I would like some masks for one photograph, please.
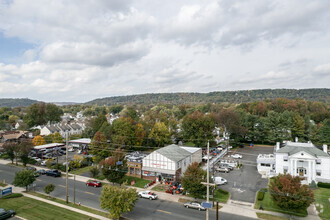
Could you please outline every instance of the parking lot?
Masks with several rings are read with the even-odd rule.
[[[226,179],[228,183],[219,187],[231,193],[231,199],[239,201],[246,202],[254,203],[256,194],[256,192],[262,188],[267,187],[268,179],[262,179],[260,174],[258,173],[257,168],[256,159],[259,154],[268,154],[273,153],[273,147],[251,147],[245,146],[244,148],[240,148],[235,152],[233,151],[232,153],[237,153],[242,155],[244,157],[241,159],[236,159],[244,165],[239,169],[235,169],[227,173],[221,173],[217,172],[214,176],[220,176]],[[227,157],[223,159],[229,159]]]

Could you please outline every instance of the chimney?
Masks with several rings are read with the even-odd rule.
[[[326,154],[328,150],[328,146],[325,144],[323,144],[323,150]]]
[[[280,149],[280,142],[276,142],[276,151]]]
[[[298,137],[295,137],[295,141],[297,144],[298,140]]]

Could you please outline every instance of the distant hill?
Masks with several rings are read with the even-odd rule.
[[[81,103],[71,102],[51,102],[54,104],[58,106],[73,105],[79,104]]]
[[[1,99],[0,97],[0,107],[25,107],[35,103],[36,103],[40,102],[36,100],[33,100],[25,98],[5,98]]]
[[[290,99],[300,98],[312,101],[319,101],[323,102],[328,103],[330,102],[330,89],[324,88],[320,89],[271,89],[251,90],[229,91],[218,92],[202,93],[156,93],[136,95],[122,96],[111,97],[96,99],[84,104],[101,105],[126,104],[156,104],[160,103],[175,104],[212,103],[220,103],[224,102],[233,103],[239,103],[263,100],[268,99],[281,98],[279,97]]]

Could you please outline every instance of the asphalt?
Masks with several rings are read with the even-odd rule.
[[[123,216],[130,219],[201,219],[205,218],[205,212],[192,209],[185,209],[182,203],[177,203],[178,199],[176,195],[173,196],[168,194],[167,200],[158,199],[158,200],[139,199],[133,211]],[[99,197],[100,197],[102,188],[86,187],[85,182],[75,181],[76,197],[76,203],[80,202],[82,205],[91,207],[97,209],[102,210],[100,207]],[[55,190],[51,194],[51,196],[63,199],[65,199],[66,190],[65,189],[65,178],[57,178],[43,175],[38,177],[35,185],[30,187],[30,190],[34,190],[43,193],[43,189],[47,184],[52,183],[56,186]],[[14,179],[15,172],[19,171],[21,168],[18,167],[0,164],[0,180],[1,182],[4,178],[7,183],[11,183]],[[229,213],[221,213],[221,219],[233,219],[237,220],[250,219],[255,219],[240,215],[236,215]],[[69,194],[69,201],[73,202],[74,194],[74,181],[69,178]],[[215,219],[216,214],[214,210],[210,210],[210,219]],[[174,201],[170,201],[172,197]]]
[[[219,187],[231,193],[231,199],[236,201],[254,203],[256,195],[256,192],[262,188],[266,188],[268,183],[268,179],[263,179],[257,170],[256,161],[258,154],[263,154],[272,153],[273,148],[267,147],[254,147],[252,148],[248,147],[244,147],[232,152],[233,154],[236,153],[243,155],[242,159],[237,160],[244,165],[239,169],[235,169],[227,173],[216,173],[215,176],[220,176],[224,178],[228,181],[228,184]]]

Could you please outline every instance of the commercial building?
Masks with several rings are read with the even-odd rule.
[[[127,166],[128,170],[126,175],[135,177],[142,178],[142,162],[143,158],[147,156],[149,154],[138,152],[134,152],[132,153],[126,154],[125,159],[126,157],[127,162]]]
[[[153,152],[147,156],[143,158],[142,162],[143,162],[142,172],[143,178],[154,178],[170,180],[174,181],[179,180],[189,165],[195,162],[201,163],[202,159],[202,149],[200,148],[180,146],[172,144],[168,146],[161,148]]]

